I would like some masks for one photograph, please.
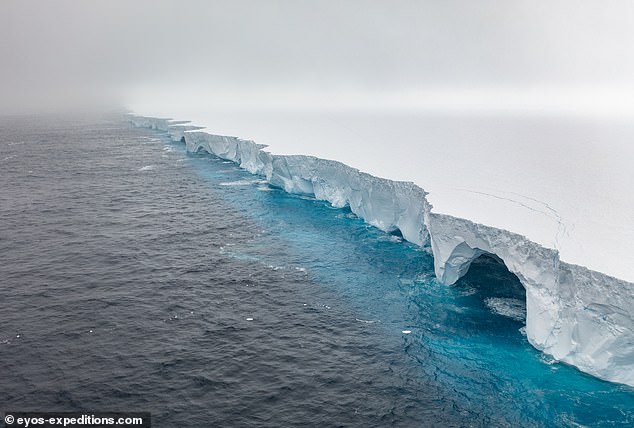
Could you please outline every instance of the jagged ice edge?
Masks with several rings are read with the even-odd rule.
[[[440,283],[452,285],[469,270],[470,263],[484,253],[498,256],[510,271],[516,275],[526,290],[526,335],[533,346],[558,360],[575,366],[582,371],[602,379],[634,387],[634,284],[586,268],[561,261],[557,250],[546,248],[518,234],[449,215],[434,213],[423,189],[413,183],[378,178],[336,161],[301,155],[275,155],[263,150],[267,146],[235,137],[211,134],[185,121],[130,115],[129,120],[134,126],[153,129],[167,133],[174,142],[184,141],[188,152],[204,151],[223,159],[232,161],[251,173],[265,177],[269,183],[291,193],[313,195],[316,199],[328,201],[335,207],[349,207],[352,212],[370,224],[386,232],[400,230],[405,240],[421,246],[430,247],[434,258],[435,273]]]

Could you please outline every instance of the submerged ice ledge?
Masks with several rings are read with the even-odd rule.
[[[203,151],[236,163],[248,171],[265,177],[268,182],[290,193],[308,194],[329,202],[336,207],[348,206],[352,212],[373,226],[388,232],[399,230],[405,239],[418,245],[430,247],[433,253],[436,277],[444,284],[451,285],[467,272],[473,260],[484,254],[493,254],[500,258],[526,289],[526,331],[529,342],[538,349],[587,373],[606,380],[634,386],[634,284],[560,260],[558,251],[540,245],[510,231],[487,226],[464,219],[433,212],[425,191],[414,183],[396,181],[375,177],[336,161],[298,155],[275,155],[263,150],[266,146],[247,140],[203,132],[203,128],[167,119],[137,116],[129,116],[133,125],[163,131],[174,141],[184,141],[189,152]]]

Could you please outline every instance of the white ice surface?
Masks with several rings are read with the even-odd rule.
[[[634,180],[629,140],[634,134],[634,126],[622,122],[594,121],[567,118],[511,117],[412,116],[336,114],[247,114],[212,112],[207,116],[198,112],[170,112],[169,117],[191,118],[195,124],[209,126],[206,132],[195,130],[184,133],[182,124],[169,130],[176,141],[184,134],[189,151],[205,150],[240,164],[244,169],[264,175],[269,182],[294,193],[311,193],[338,206],[348,205],[363,219],[384,230],[399,228],[407,240],[432,247],[437,278],[445,284],[452,284],[467,271],[472,261],[484,252],[498,255],[526,288],[526,331],[528,340],[539,349],[598,377],[634,386],[634,275],[628,261],[632,252],[634,213],[630,187]],[[136,125],[168,130],[168,124],[162,120],[136,119]],[[168,112],[150,110],[150,114],[166,117]],[[237,135],[257,142],[227,137],[222,135]],[[395,182],[390,180],[412,181],[419,186]],[[370,175],[352,169],[343,164],[358,168]],[[263,153],[259,144],[269,144]],[[316,157],[282,155],[312,155]]]
[[[518,233],[546,247],[558,249],[562,260],[634,283],[634,191],[634,123],[601,119],[494,116],[469,117],[420,115],[292,113],[230,113],[197,111],[184,113],[196,124],[208,127],[209,132],[246,138],[268,146],[267,151],[276,154],[301,154],[337,160],[373,175],[395,180],[412,181],[427,191],[435,211]],[[181,117],[179,112],[159,111],[155,108],[149,115],[161,117]]]

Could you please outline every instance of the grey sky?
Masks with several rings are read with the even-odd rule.
[[[511,1],[507,0],[373,1],[40,1],[1,0],[0,9],[0,72],[1,108],[6,111],[21,101],[84,95],[122,95],[142,87],[200,87],[211,93],[330,93],[353,92],[357,94],[437,90],[472,93],[501,88],[503,93],[529,93],[537,86],[545,93],[563,88],[607,94],[628,106],[626,98],[634,86],[634,1]]]

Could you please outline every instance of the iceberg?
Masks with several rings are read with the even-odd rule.
[[[174,142],[185,142],[188,151],[194,153],[203,151],[238,164],[241,168],[263,177],[271,184],[291,193],[312,195],[337,207],[349,207],[351,211],[368,223],[386,232],[400,231],[404,239],[431,250],[434,260],[435,274],[441,283],[451,285],[467,273],[472,262],[483,254],[493,255],[501,260],[510,272],[514,273],[526,290],[526,336],[533,346],[558,360],[575,366],[582,371],[605,380],[634,386],[634,284],[582,266],[562,261],[558,250],[533,241],[522,235],[502,228],[489,226],[456,216],[435,212],[426,191],[413,182],[391,180],[374,176],[335,160],[323,159],[315,156],[274,154],[266,150],[267,146],[237,137],[213,134],[200,127],[168,119],[130,115],[129,120],[135,126],[153,129],[167,133]]]

